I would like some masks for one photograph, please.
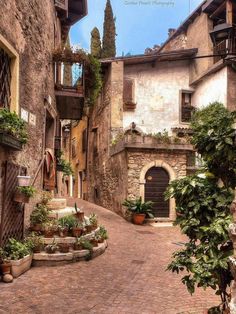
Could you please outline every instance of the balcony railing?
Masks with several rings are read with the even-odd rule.
[[[217,44],[217,45],[213,47],[213,51],[214,55],[218,55],[214,57],[214,63],[215,63],[222,59],[226,57],[227,54],[231,53],[235,53],[236,49],[236,37],[234,36],[229,40],[224,40],[218,43]]]

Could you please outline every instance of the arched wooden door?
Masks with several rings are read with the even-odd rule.
[[[168,218],[169,216],[169,201],[165,201],[164,198],[164,192],[165,192],[170,180],[169,175],[166,170],[160,167],[151,167],[147,172],[145,176],[146,183],[145,184],[145,201],[151,201],[154,203],[153,206],[153,213],[155,217],[164,217]]]

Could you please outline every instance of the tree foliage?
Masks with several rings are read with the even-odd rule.
[[[91,54],[93,57],[100,58],[101,56],[101,42],[100,35],[99,31],[97,27],[95,27],[91,32],[91,44],[90,46],[91,50]]]
[[[235,186],[235,170],[234,172],[236,157],[232,155],[235,154],[233,125],[235,114],[228,111],[219,103],[214,103],[195,113],[192,122],[192,126],[194,133],[192,141],[205,162],[206,166],[196,174],[171,182],[166,193],[166,198],[175,198],[177,216],[175,224],[180,226],[182,233],[188,236],[189,242],[185,243],[184,248],[174,253],[172,262],[168,266],[168,270],[175,272],[187,271],[187,274],[182,278],[182,282],[186,285],[189,292],[194,293],[196,286],[205,288],[210,287],[216,291],[216,294],[221,296],[222,302],[221,309],[226,309],[228,298],[227,288],[230,284],[232,277],[229,269],[228,258],[232,253],[232,243],[229,238],[228,229],[232,219],[230,212],[230,206],[233,199],[233,189]],[[220,178],[223,182],[223,187],[218,184]]]
[[[233,187],[236,185],[236,150],[234,142],[235,134],[233,127],[234,120],[236,116],[235,112],[229,112],[222,104],[215,102],[203,109],[196,112],[193,117],[191,125],[194,132],[192,141],[199,153],[200,153],[208,168],[216,177],[221,179],[226,186]]]
[[[115,57],[116,53],[116,32],[115,19],[113,15],[113,12],[110,0],[107,0],[106,5],[104,17],[103,32],[103,34],[102,55],[101,53],[102,58]]]

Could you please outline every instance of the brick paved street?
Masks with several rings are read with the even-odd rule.
[[[99,215],[100,222],[106,226],[110,236],[108,249],[104,254],[89,262],[81,262],[55,268],[33,268],[9,285],[0,283],[0,313],[48,313],[145,313],[149,314],[153,313],[164,314],[191,313],[202,314],[204,309],[218,303],[218,299],[210,292],[198,291],[192,298],[180,281],[180,277],[165,271],[166,266],[170,260],[171,252],[181,247],[174,243],[184,240],[177,228],[169,227],[136,226],[128,223],[114,213],[83,201],[78,201],[79,207],[83,207],[86,213],[95,212]]]

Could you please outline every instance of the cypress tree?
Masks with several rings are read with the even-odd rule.
[[[97,58],[100,58],[101,56],[101,42],[100,35],[99,31],[97,27],[94,27],[92,31],[91,32],[91,43],[90,47],[91,51],[91,55]]]
[[[114,57],[115,57],[116,53],[116,45],[115,40],[116,34],[115,19],[113,15],[113,12],[110,0],[107,0],[104,17],[103,32],[103,39],[102,56],[103,58]]]

